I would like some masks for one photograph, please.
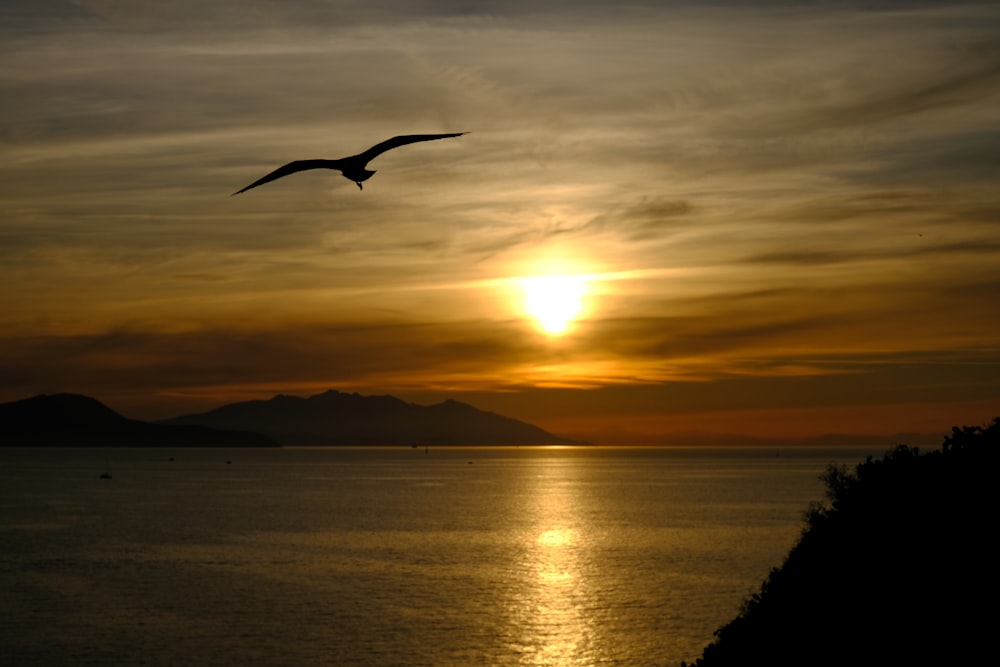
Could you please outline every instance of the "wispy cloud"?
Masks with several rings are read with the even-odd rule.
[[[850,360],[874,354],[864,373],[940,388],[940,365],[919,360],[956,353],[991,363],[999,323],[991,305],[1000,276],[998,169],[1000,90],[1000,9],[979,3],[634,2],[625,6],[567,0],[555,3],[347,2],[53,2],[6,4],[0,64],[0,285],[0,362],[6,398],[62,383],[103,391],[177,392],[207,400],[213,392],[336,385],[502,391],[528,397],[533,386],[634,387],[654,394],[672,381],[707,383],[759,377],[776,409],[795,394],[778,388],[782,379],[854,376],[861,372]],[[508,281],[557,269],[592,276],[588,312],[573,334],[554,342],[535,334]],[[361,192],[334,172],[306,172],[232,199],[229,193],[290,159],[347,156],[398,132],[470,131],[458,141],[394,150],[371,164],[379,172]],[[900,354],[914,355],[923,379],[891,374]],[[979,396],[998,397],[988,382]]]

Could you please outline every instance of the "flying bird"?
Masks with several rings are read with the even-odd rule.
[[[302,171],[321,168],[339,170],[345,178],[354,182],[362,190],[362,184],[377,172],[366,168],[369,162],[386,151],[412,143],[455,137],[466,134],[462,133],[438,134],[404,135],[394,137],[377,144],[359,154],[339,159],[318,159],[293,161],[273,171],[233,194],[234,196],[256,187],[289,175]]]

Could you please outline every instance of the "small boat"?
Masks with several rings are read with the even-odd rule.
[[[111,479],[112,477],[110,470],[110,463],[108,459],[106,462],[106,468],[104,472],[100,474],[99,479]]]

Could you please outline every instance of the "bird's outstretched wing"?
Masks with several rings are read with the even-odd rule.
[[[465,132],[460,133],[438,134],[400,135],[381,142],[354,157],[359,158],[366,163],[381,154],[389,150],[412,143],[462,136]]]
[[[234,196],[256,187],[297,172],[320,168],[339,169],[340,160],[318,159],[311,160],[302,160],[294,161],[276,169],[230,196]]]

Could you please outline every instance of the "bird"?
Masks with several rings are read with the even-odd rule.
[[[232,196],[289,175],[302,171],[321,168],[339,170],[345,178],[354,182],[359,189],[363,189],[363,182],[372,177],[376,172],[366,168],[369,162],[386,151],[413,143],[462,136],[467,132],[458,133],[402,135],[396,136],[381,142],[356,155],[338,159],[322,159],[296,160],[274,170],[256,181],[236,192]]]

